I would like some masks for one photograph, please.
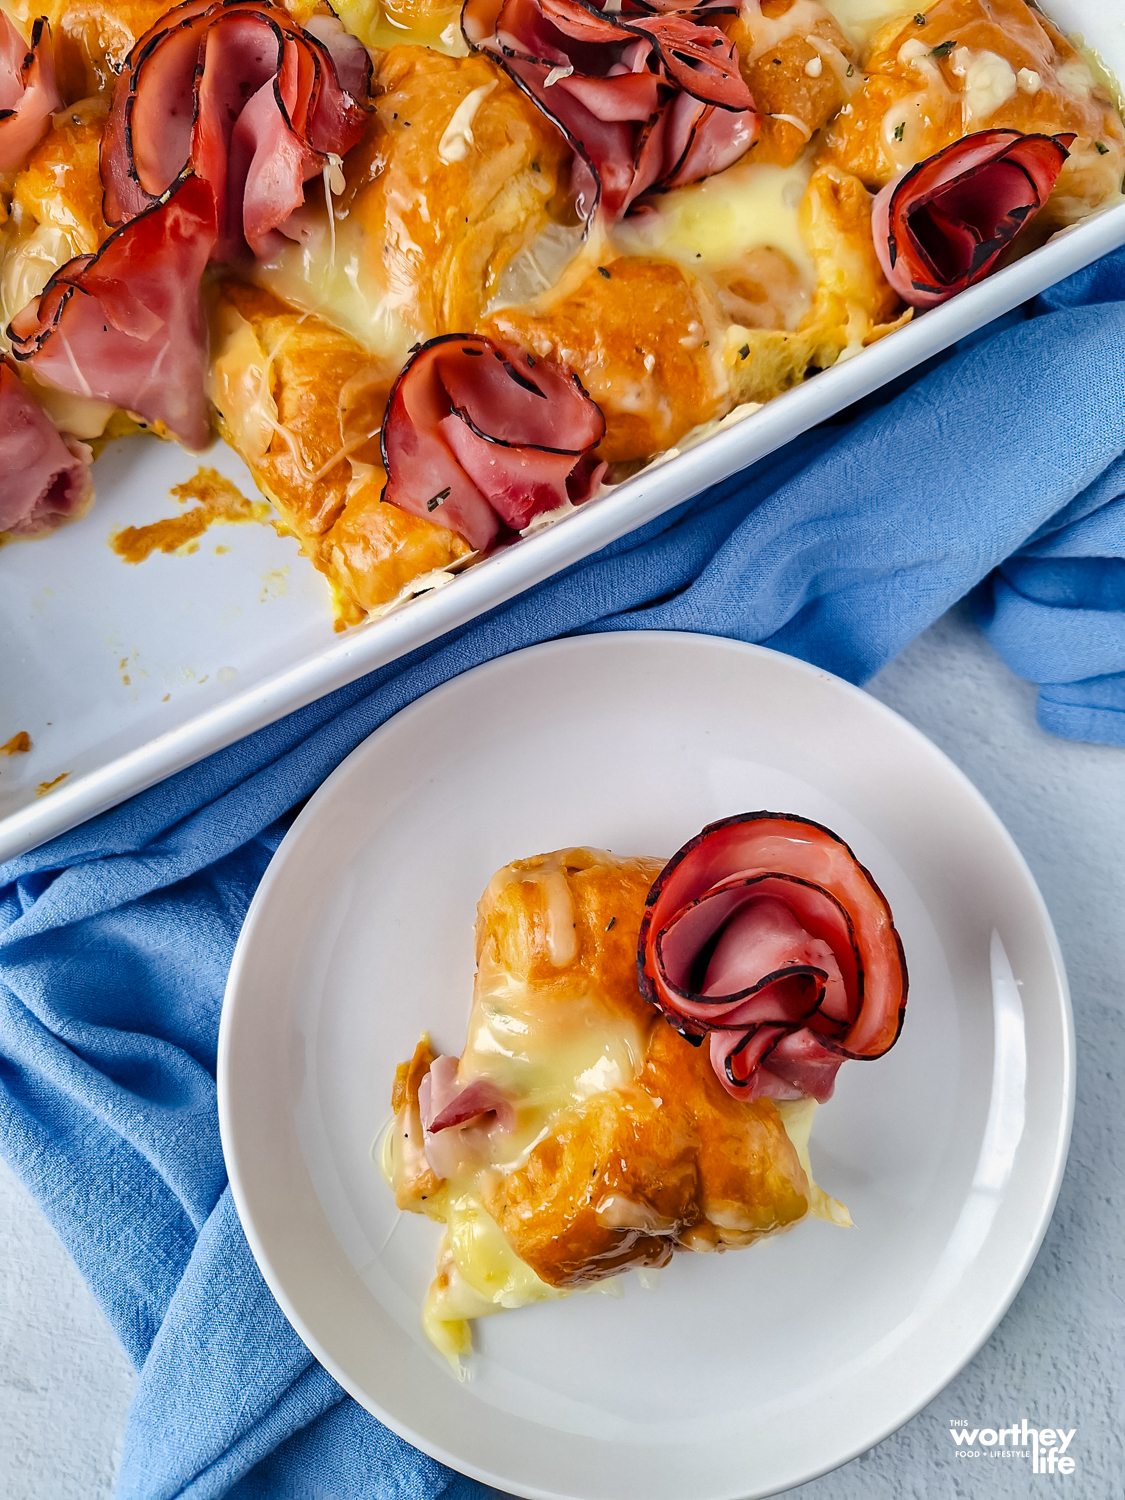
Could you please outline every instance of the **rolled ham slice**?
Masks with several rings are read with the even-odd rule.
[[[887,279],[904,301],[918,307],[935,306],[988,275],[1005,250],[1048,201],[1074,138],[1073,134],[1050,136],[999,129],[970,134],[910,169],[885,186],[874,200],[872,225],[876,251]]]
[[[836,1073],[845,1059],[881,1057],[897,1040],[904,1015],[908,982],[905,960],[889,906],[873,880],[843,841],[819,824],[792,815],[757,812],[712,823],[673,857],[650,890],[639,936],[638,974],[641,991],[689,1041],[708,1039],[712,1064],[723,1087],[736,1098],[827,1099],[833,1091]]]
[[[200,288],[202,275],[216,240],[217,220],[213,189],[198,177],[187,176],[170,196],[114,233],[96,255],[73,259],[52,276],[40,297],[17,315],[8,331],[15,360],[27,363],[41,381],[64,392],[107,401],[150,423],[158,423],[190,449],[202,449],[211,438],[205,383],[208,340]]]
[[[605,12],[585,0],[465,0],[461,25],[468,44],[489,54],[565,136],[575,152],[573,183],[577,213],[588,223],[598,212],[611,222],[621,217],[643,193],[671,188],[719,172],[742,156],[756,138],[759,123],[751,96],[740,74],[737,49],[720,29],[680,13]]]
[[[463,1082],[458,1077],[458,1058],[439,1055],[419,1085],[418,1099],[425,1155],[431,1168],[440,1179],[454,1176],[467,1156],[481,1154],[487,1147],[491,1133],[511,1131],[517,1121],[514,1104],[490,1080],[479,1078]]]
[[[340,158],[362,137],[368,117],[371,62],[365,48],[332,17],[316,17],[306,30],[273,0],[191,0],[169,11],[133,48],[116,86],[102,147],[101,161],[107,221],[120,225],[148,209],[189,169],[212,185],[218,207],[218,259],[235,262],[248,251],[260,257],[274,251],[304,199],[306,182],[337,168]]]
[[[15,171],[47,131],[52,113],[63,106],[56,82],[50,27],[44,17],[35,20],[29,45],[6,14],[0,10],[0,172]]]
[[[487,550],[503,528],[523,530],[536,514],[586,500],[595,491],[605,468],[591,454],[605,433],[604,417],[574,374],[557,364],[531,356],[519,348],[478,336],[446,335],[422,345],[404,367],[390,393],[381,439],[388,480],[383,495],[385,501],[457,531],[475,551]]]
[[[85,444],[63,437],[27,391],[10,360],[0,361],[0,469],[5,477],[0,486],[0,533],[24,538],[45,533],[84,513],[94,498],[90,471],[91,451]]]

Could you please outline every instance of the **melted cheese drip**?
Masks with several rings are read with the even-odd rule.
[[[471,125],[479,106],[495,87],[494,80],[471,91],[456,108],[440,140],[438,147],[438,158],[447,165],[455,161],[463,160],[474,143]]]
[[[897,173],[912,166],[925,155],[924,139],[932,123],[931,109],[940,112],[950,100],[958,100],[962,97],[948,87],[940,67],[926,48],[915,39],[909,39],[899,51],[899,59],[910,65],[919,78],[920,87],[918,91],[896,100],[887,110],[882,120],[881,143],[886,156]]]
[[[881,28],[891,20],[912,15],[926,6],[905,4],[898,0],[824,0],[824,6],[835,18],[845,33],[857,47],[866,47]]]
[[[816,284],[815,271],[799,228],[798,209],[813,167],[806,157],[789,168],[743,161],[708,179],[661,195],[649,211],[614,226],[614,243],[623,254],[661,256],[700,271],[730,265],[751,248],[768,247],[781,251],[798,267],[811,288]]]

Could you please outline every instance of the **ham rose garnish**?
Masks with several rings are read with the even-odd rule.
[[[0,173],[20,168],[28,154],[45,134],[53,111],[61,108],[62,102],[56,83],[50,30],[45,17],[35,21],[29,46],[7,15],[0,11]]]
[[[737,1098],[826,1099],[832,1095],[836,1073],[845,1059],[881,1057],[897,1040],[905,1009],[908,979],[901,943],[886,899],[844,842],[821,825],[792,815],[758,812],[714,822],[675,854],[650,890],[638,943],[638,972],[641,991],[685,1037],[696,1042],[708,1035],[712,1066],[727,1092]]]
[[[988,275],[1001,255],[1049,199],[1074,138],[1072,134],[1050,136],[999,129],[970,134],[902,174],[882,189],[874,201],[872,225],[876,252],[890,284],[904,301],[918,307],[934,306]]]
[[[339,178],[340,157],[360,140],[368,117],[371,62],[365,48],[332,17],[314,17],[304,29],[273,0],[189,0],[168,12],[133,48],[117,83],[103,141],[101,163],[107,221],[118,225],[149,209],[189,169],[212,184],[218,206],[219,260],[237,260],[248,249],[260,257],[278,246],[276,231],[301,237],[289,220],[304,203],[304,184],[314,177]]]
[[[516,1112],[513,1104],[490,1080],[479,1078],[463,1083],[458,1079],[458,1058],[441,1056],[434,1060],[419,1086],[418,1099],[425,1154],[431,1168],[438,1177],[452,1177],[466,1156],[480,1150],[492,1130],[510,1131],[515,1124]]]
[[[534,358],[519,348],[474,335],[444,335],[420,347],[404,367],[391,390],[381,438],[383,461],[389,478],[382,498],[404,510],[458,531],[475,551],[485,551],[503,526],[522,531],[536,514],[590,498],[606,468],[590,452],[605,435],[605,419],[574,374],[554,362]]]
[[[0,488],[0,532],[15,536],[36,536],[84,513],[94,497],[90,473],[91,450],[75,439],[65,440],[25,388],[11,363],[3,359],[0,363],[0,468],[5,476]]]
[[[95,255],[72,259],[51,277],[40,297],[17,315],[8,331],[15,359],[28,363],[40,380],[63,392],[107,401],[151,423],[160,423],[188,448],[201,449],[209,440],[209,418],[204,386],[208,341],[200,291],[201,278],[216,238],[216,209],[211,186],[189,175],[171,197],[116,231]]]
[[[745,153],[757,136],[758,122],[752,97],[740,73],[737,49],[722,31],[683,14],[603,14],[599,6],[579,0],[465,0],[461,25],[468,44],[489,54],[565,136],[575,152],[573,185],[578,216],[588,222],[598,211],[612,223],[642,194],[689,183],[725,169]]]

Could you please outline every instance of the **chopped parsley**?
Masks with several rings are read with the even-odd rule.
[[[449,496],[451,492],[451,488],[447,487],[426,502],[427,511],[431,512],[438,508]]]
[[[607,932],[611,930],[615,926],[616,922],[616,916],[610,918],[610,920],[605,930]]]
[[[924,13],[919,12],[914,15],[913,19],[916,25],[923,26],[926,24],[926,18]]]
[[[932,49],[931,55],[940,59],[946,58],[958,44],[956,39],[950,39],[940,43]]]
[[[598,266],[599,273],[606,279],[610,279],[611,275],[610,271],[605,266]]]
[[[850,63],[847,69],[846,77],[850,77],[854,76],[854,66]]]
[[[896,142],[902,142],[904,136],[905,122],[901,122],[894,130],[894,138]]]
[[[740,358],[744,360],[748,358],[750,351],[749,344],[744,344],[739,351]]]
[[[1095,147],[1099,154],[1108,154],[1109,148],[1106,144],[1101,141],[1095,141]]]

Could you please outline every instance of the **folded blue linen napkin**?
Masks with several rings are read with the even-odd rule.
[[[0,870],[0,1146],[73,1255],[139,1372],[118,1489],[129,1500],[332,1496],[463,1500],[489,1492],[420,1455],[365,1414],[312,1359],[281,1314],[255,1268],[230,1199],[218,1135],[214,1077],[219,1012],[228,963],[251,896],[296,807],[363,738],[418,695],[481,661],[566,632],[663,627],[764,642],[861,683],[970,589],[990,638],[1015,671],[1041,683],[1040,722],[1061,735],[1125,742],[1125,255],[1120,251],[850,413],[478,621],[271,726]]]

